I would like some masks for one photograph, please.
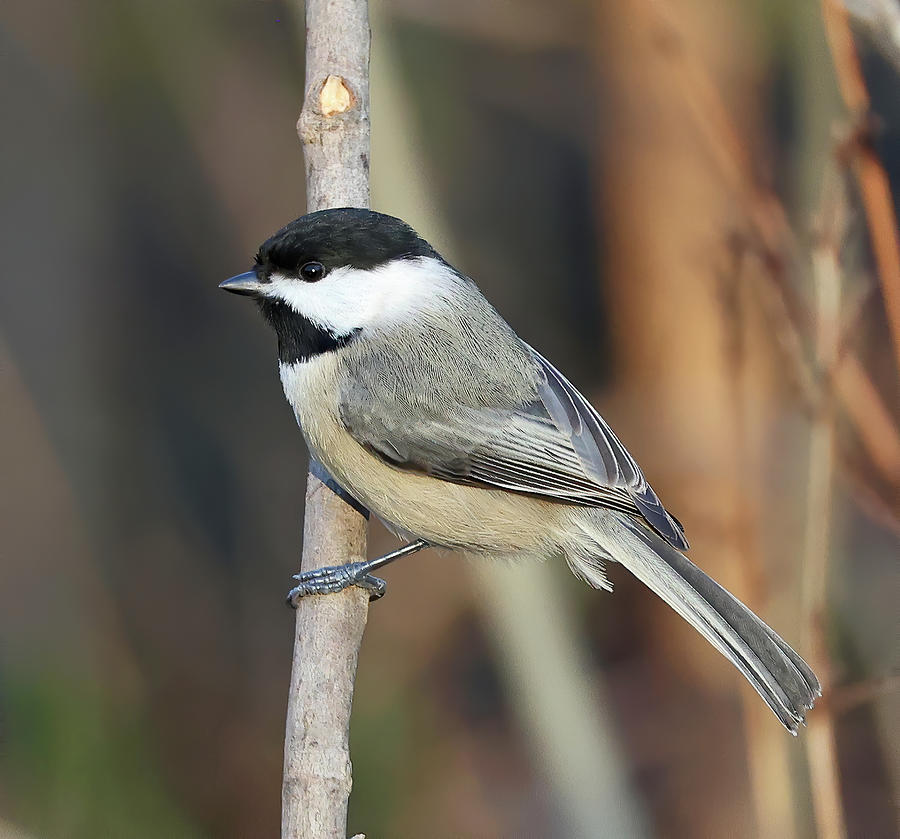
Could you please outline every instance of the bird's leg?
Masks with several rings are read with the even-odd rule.
[[[289,592],[287,599],[288,604],[296,608],[301,598],[310,595],[319,595],[339,592],[352,585],[358,586],[370,592],[370,600],[375,600],[384,595],[386,587],[385,581],[372,575],[371,572],[404,556],[412,554],[428,546],[425,540],[417,540],[389,553],[371,560],[354,562],[334,567],[326,567],[294,575],[294,579],[298,581],[298,585]]]

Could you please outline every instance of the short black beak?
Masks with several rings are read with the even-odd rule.
[[[219,284],[219,288],[241,295],[254,296],[258,295],[262,290],[262,286],[255,271],[248,271],[225,280]]]

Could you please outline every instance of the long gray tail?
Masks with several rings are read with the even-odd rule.
[[[609,552],[611,558],[623,565],[692,625],[717,649],[737,667],[789,731],[794,735],[821,691],[819,681],[810,668],[790,646],[743,604],[678,551],[625,516],[607,515],[599,526],[598,542]],[[602,559],[588,558],[580,551],[567,557],[574,572],[596,587],[607,587]]]

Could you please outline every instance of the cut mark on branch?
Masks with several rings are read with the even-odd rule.
[[[355,102],[355,98],[343,78],[335,75],[329,75],[322,86],[319,96],[320,109],[323,116],[330,117],[350,110]]]

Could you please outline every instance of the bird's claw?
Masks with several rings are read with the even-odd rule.
[[[287,595],[287,604],[296,609],[301,598],[311,595],[321,595],[335,593],[355,585],[369,592],[370,601],[377,600],[385,594],[386,582],[382,579],[366,572],[367,562],[354,562],[342,566],[326,567],[293,575],[298,584]]]

